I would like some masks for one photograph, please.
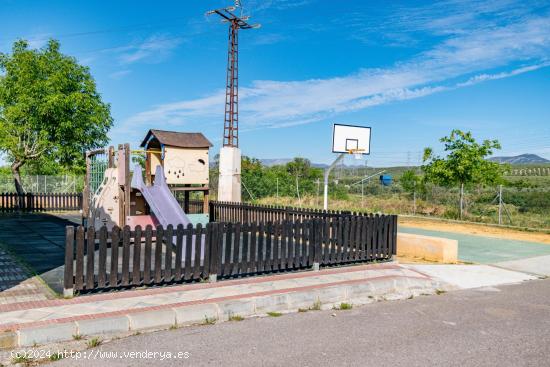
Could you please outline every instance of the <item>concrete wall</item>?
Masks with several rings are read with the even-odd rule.
[[[398,233],[397,238],[397,255],[401,256],[418,258],[433,261],[447,263],[456,263],[458,260],[458,241],[445,238],[403,233]]]

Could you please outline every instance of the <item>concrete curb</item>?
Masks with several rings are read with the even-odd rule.
[[[0,346],[5,348],[30,346],[58,341],[71,340],[74,335],[88,336],[133,331],[144,331],[196,324],[228,321],[232,316],[249,317],[264,316],[270,312],[290,313],[303,309],[316,308],[319,304],[322,310],[339,306],[343,302],[355,305],[362,305],[382,300],[398,300],[426,294],[434,294],[442,285],[431,279],[396,277],[394,278],[373,279],[362,282],[302,291],[297,291],[260,296],[253,296],[236,299],[187,305],[178,307],[162,306],[155,310],[128,313],[124,315],[101,318],[91,318],[51,324],[39,327],[22,328],[14,332],[0,334]]]

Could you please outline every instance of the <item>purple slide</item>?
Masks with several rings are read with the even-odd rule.
[[[155,178],[153,186],[147,186],[143,181],[142,171],[141,166],[136,165],[134,169],[131,185],[133,189],[139,190],[148,204],[151,210],[158,221],[164,228],[171,224],[175,229],[180,223],[186,227],[191,222],[184,212],[175,198],[167,186],[164,174],[163,169],[160,165],[156,167]],[[196,235],[192,234],[191,259],[192,266],[195,266],[195,247]],[[205,250],[205,233],[201,237],[200,261],[203,265]],[[186,255],[186,249],[187,243],[184,238],[182,252],[182,261],[185,261]],[[174,247],[175,245],[175,235],[174,237]]]
[[[134,169],[131,185],[133,189],[139,190],[142,194],[159,223],[165,228],[171,223],[175,229],[180,223],[186,226],[191,223],[189,219],[185,214],[181,207],[170,191],[166,182],[163,169],[160,165],[156,167],[154,183],[152,186],[147,186],[143,181],[142,171],[141,166],[136,165]]]

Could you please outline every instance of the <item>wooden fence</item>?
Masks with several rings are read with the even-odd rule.
[[[275,222],[209,223],[203,228],[199,223],[195,228],[191,225],[165,228],[148,226],[144,229],[138,226],[133,230],[126,226],[122,230],[116,227],[109,233],[105,227],[99,229],[67,226],[66,231],[65,273],[64,284],[66,290],[86,291],[137,286],[157,285],[200,280],[215,275],[217,279],[305,269],[317,266],[328,266],[378,260],[389,260],[396,252],[397,216],[377,215],[349,216],[331,218]]]
[[[298,220],[338,218],[344,216],[361,216],[366,215],[363,213],[357,213],[349,211],[338,211],[328,210],[326,211],[318,209],[288,207],[264,205],[259,205],[247,203],[225,202],[211,201],[209,204],[210,221],[227,222],[253,222],[257,223],[271,221],[294,221]]]
[[[18,211],[29,212],[52,211],[67,211],[80,210],[82,207],[82,193],[29,193],[21,195],[14,193],[0,193],[0,212],[13,212]]]

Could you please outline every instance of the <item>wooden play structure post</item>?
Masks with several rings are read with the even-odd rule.
[[[126,217],[130,215],[130,193],[131,189],[130,185],[131,181],[130,168],[130,147],[128,143],[118,145],[118,168],[119,196],[119,219],[120,227],[126,226]]]

